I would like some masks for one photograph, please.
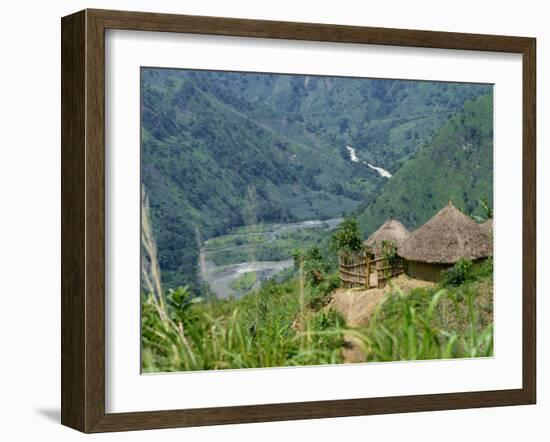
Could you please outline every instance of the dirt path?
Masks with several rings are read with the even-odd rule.
[[[352,328],[368,325],[370,319],[379,302],[389,293],[398,288],[405,292],[418,288],[433,287],[434,283],[414,279],[401,275],[390,282],[385,288],[381,289],[375,288],[367,290],[359,289],[338,289],[332,294],[328,307],[334,309],[340,313],[345,320],[348,327]],[[343,356],[345,362],[361,362],[365,360],[365,352],[359,339],[351,334],[344,335],[344,343]]]

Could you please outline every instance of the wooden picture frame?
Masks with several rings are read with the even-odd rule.
[[[85,10],[62,18],[62,369],[62,424],[84,432],[97,432],[333,417],[528,404],[536,402],[536,63],[536,42],[533,38],[301,23],[99,10]],[[291,403],[107,414],[105,408],[105,147],[105,29],[152,31],[315,41],[516,53],[523,56],[523,335],[523,383],[520,389]]]

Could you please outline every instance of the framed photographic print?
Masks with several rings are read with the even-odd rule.
[[[535,303],[536,273],[535,42],[533,38],[96,10],[87,10],[62,18],[62,423],[85,432],[96,432],[529,404],[536,399]]]

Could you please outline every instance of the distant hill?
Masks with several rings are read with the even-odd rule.
[[[415,157],[402,166],[384,186],[380,194],[359,217],[360,224],[365,235],[369,235],[390,217],[396,218],[405,224],[408,228],[413,229],[424,223],[452,199],[455,206],[470,214],[482,214],[479,205],[479,200],[487,197],[491,205],[493,200],[493,147],[492,94],[487,94],[465,103],[463,110],[449,119],[429,144],[420,150]]]
[[[163,280],[166,287],[189,284],[196,290],[198,252],[196,232],[204,239],[225,233],[231,228],[245,224],[247,213],[259,222],[282,222],[337,217],[371,204],[387,180],[361,162],[365,161],[395,173],[426,144],[453,114],[461,110],[465,102],[489,91],[489,86],[428,82],[212,72],[163,69],[142,69],[142,183],[149,197]],[[360,161],[352,162],[345,145],[354,146]],[[256,195],[251,205],[250,194]]]

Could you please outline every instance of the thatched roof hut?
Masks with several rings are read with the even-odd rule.
[[[491,218],[484,222],[485,223],[480,224],[480,228],[482,231],[483,232],[489,235],[492,235],[493,231],[493,219]]]
[[[453,264],[462,257],[475,260],[493,255],[492,240],[489,235],[485,234],[476,222],[449,203],[449,204],[423,225],[411,234],[399,249],[399,255],[409,261],[438,264]]]
[[[364,244],[372,248],[375,254],[378,255],[381,251],[382,241],[392,241],[399,248],[403,241],[409,237],[410,233],[404,225],[399,221],[395,219],[389,219],[366,240]]]

